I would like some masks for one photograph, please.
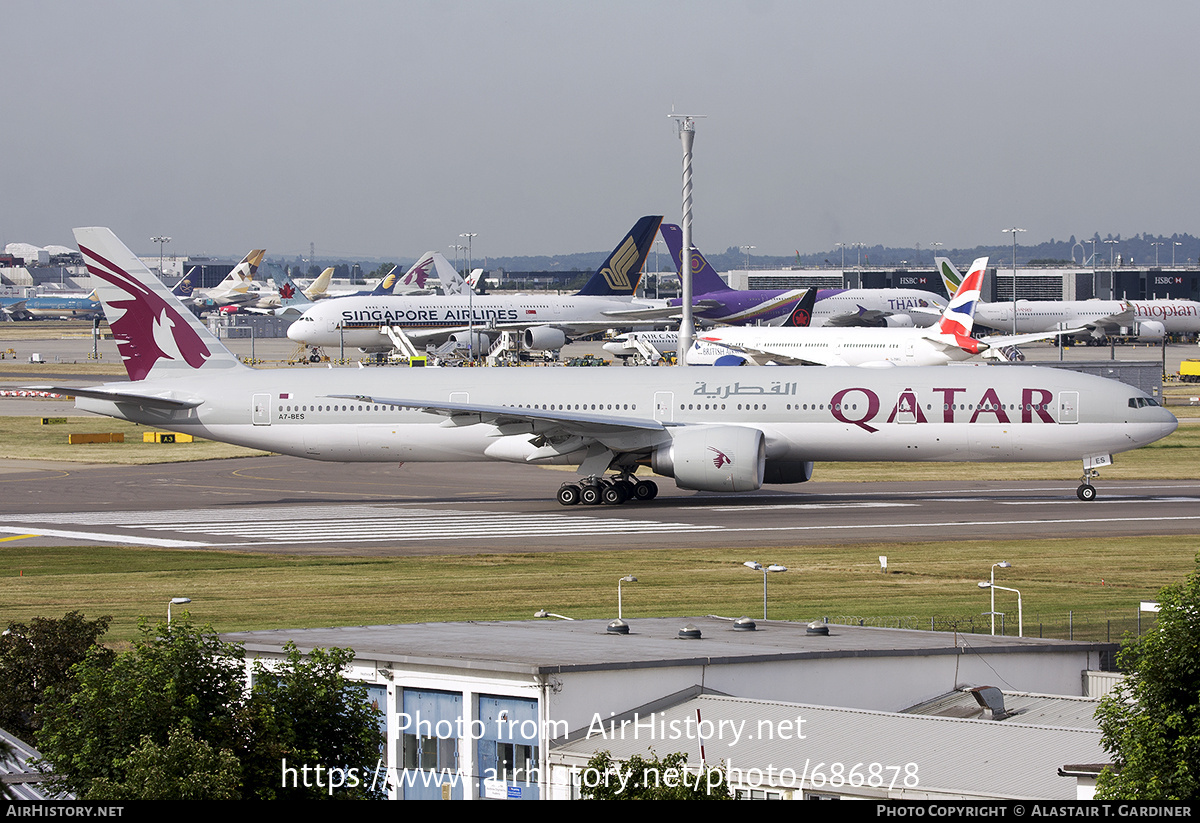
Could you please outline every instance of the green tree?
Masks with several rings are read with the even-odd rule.
[[[337,785],[337,796],[349,798],[383,797],[381,790],[372,795],[370,777],[381,755],[383,737],[378,725],[379,711],[371,705],[364,685],[348,683],[340,672],[353,661],[353,652],[345,649],[315,649],[304,657],[293,643],[286,644],[286,658],[274,665],[255,660],[253,671],[253,687],[244,712],[249,738],[242,760],[245,786],[259,799],[303,799],[329,796],[331,785]]]
[[[148,735],[143,736],[139,747],[117,763],[118,771],[124,775],[121,779],[97,778],[91,784],[83,800],[236,800],[241,798],[239,790],[241,768],[237,758],[229,749],[217,749],[192,735],[187,723],[169,730],[167,744],[161,747]]]
[[[723,800],[736,799],[736,794],[730,792],[727,781],[727,774],[722,770],[703,765],[696,771],[688,771],[686,753],[673,753],[660,758],[652,752],[649,759],[636,755],[624,762],[615,761],[608,751],[600,751],[589,760],[583,771],[581,793],[585,799],[602,800]]]
[[[0,727],[25,740],[31,741],[42,724],[40,706],[48,689],[71,690],[75,687],[70,668],[84,659],[91,648],[103,660],[111,659],[112,653],[96,645],[99,638],[106,633],[111,617],[105,616],[89,621],[77,610],[59,619],[36,617],[27,623],[11,622],[0,637],[0,721]]]
[[[139,626],[140,636],[132,650],[110,659],[95,649],[73,670],[79,686],[74,690],[50,689],[44,707],[44,725],[37,737],[38,746],[65,789],[79,796],[85,796],[93,780],[102,779],[121,784],[125,778],[122,762],[148,738],[160,747],[168,744],[170,731],[187,723],[196,737],[219,749],[237,750],[239,734],[234,721],[243,696],[245,673],[241,647],[221,642],[213,631],[196,629],[184,619],[153,627],[144,619]]]
[[[94,650],[74,670],[77,686],[73,691],[53,689],[47,695],[44,724],[37,740],[47,766],[58,776],[56,787],[90,799],[150,797],[198,798],[206,790],[209,798],[239,796],[247,799],[368,796],[361,779],[355,785],[349,776],[368,775],[378,759],[382,740],[376,711],[368,703],[365,687],[348,685],[340,672],[354,657],[348,649],[315,650],[305,657],[292,645],[285,659],[275,664],[254,663],[254,687],[247,691],[244,652],[240,645],[223,643],[211,628],[197,629],[183,619],[170,625],[141,623],[141,635],[132,650],[108,659]],[[297,784],[291,792],[285,786],[284,759],[288,764],[322,766],[324,777]],[[330,769],[341,770],[336,778],[330,780]]]
[[[1119,667],[1128,674],[1124,682],[1102,700],[1097,716],[1103,736],[1103,745],[1112,757],[1112,765],[1104,770],[1097,781],[1097,799],[1165,800],[1195,801],[1200,795],[1200,556],[1197,569],[1182,585],[1167,587],[1160,594],[1160,609],[1155,627],[1140,638],[1127,638],[1118,657]]]

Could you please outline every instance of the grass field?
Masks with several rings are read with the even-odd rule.
[[[823,548],[776,547],[759,551],[713,549],[399,558],[286,557],[211,551],[183,551],[117,547],[25,548],[16,540],[3,547],[0,611],[5,621],[60,615],[77,608],[89,616],[114,615],[110,639],[130,639],[140,615],[162,620],[170,597],[190,596],[192,619],[224,631],[365,624],[531,618],[538,608],[578,618],[615,618],[617,578],[633,573],[640,582],[624,586],[624,616],[762,615],[762,575],[740,565],[746,560],[785,564],[789,572],[769,576],[770,617],[789,620],[862,619],[871,624],[929,628],[931,616],[985,629],[990,596],[976,584],[988,577],[992,563],[1008,560],[1014,568],[999,571],[997,582],[1023,592],[1026,635],[1065,636],[1069,614],[1075,619],[1075,638],[1115,639],[1135,624],[1138,601],[1153,598],[1163,585],[1182,581],[1195,567],[1200,537],[1084,540],[986,541],[892,545],[871,543]],[[1016,596],[997,591],[997,609],[1008,613],[1009,634],[1016,634]],[[889,573],[881,575],[878,556],[888,555]]]

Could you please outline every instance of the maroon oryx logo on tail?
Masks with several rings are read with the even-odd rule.
[[[115,318],[110,315],[110,327],[118,342],[118,347],[131,381],[144,379],[160,359],[185,362],[193,368],[200,368],[211,355],[210,350],[185,318],[165,300],[120,267],[87,248],[80,246],[90,273],[129,295],[129,299],[105,300],[120,316]]]

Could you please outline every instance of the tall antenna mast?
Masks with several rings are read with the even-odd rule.
[[[679,275],[682,286],[682,318],[679,332],[678,355],[678,365],[687,366],[687,355],[690,350],[694,336],[692,273],[694,269],[694,247],[692,241],[692,150],[695,132],[695,120],[706,116],[676,114],[673,110],[669,117],[676,120],[683,148],[682,223],[682,245],[683,253]]]

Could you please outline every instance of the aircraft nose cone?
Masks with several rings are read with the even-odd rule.
[[[287,337],[291,340],[298,343],[305,343],[304,334],[304,330],[300,321],[296,321],[289,326],[287,332]]]

